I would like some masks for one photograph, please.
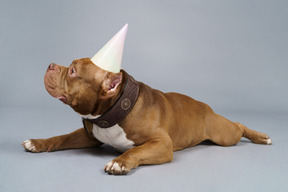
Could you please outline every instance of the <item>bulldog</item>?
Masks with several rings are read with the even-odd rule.
[[[48,152],[60,150],[95,147],[99,147],[103,144],[107,144],[124,153],[106,164],[104,171],[110,174],[119,175],[127,174],[131,170],[141,165],[154,164],[160,164],[172,161],[173,157],[173,151],[181,150],[198,144],[205,140],[209,140],[220,146],[231,146],[237,144],[240,140],[242,136],[257,144],[273,144],[268,135],[249,129],[241,123],[231,121],[216,113],[206,104],[195,100],[187,96],[177,93],[164,93],[136,80],[123,70],[118,73],[110,72],[99,67],[92,62],[90,58],[81,58],[83,59],[74,60],[69,67],[61,66],[53,63],[49,65],[44,78],[45,87],[50,95],[58,99],[69,106],[75,111],[82,116],[83,122],[83,127],[69,134],[45,139],[33,139],[27,140],[22,143],[23,147],[28,151],[33,152]]]

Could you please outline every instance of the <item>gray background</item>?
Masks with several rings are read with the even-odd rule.
[[[125,23],[130,23],[126,41],[122,67],[138,79],[156,88],[166,91],[178,91],[210,104],[215,108],[221,110],[244,110],[248,111],[277,110],[287,111],[288,106],[287,75],[287,51],[288,35],[287,17],[288,5],[287,1],[230,1],[194,1],[80,1],[2,1],[0,5],[1,31],[1,45],[0,49],[1,59],[1,101],[0,106],[59,106],[46,92],[43,85],[43,76],[49,63],[53,62],[64,65],[69,65],[73,59],[84,57],[92,57]]]
[[[288,95],[287,84],[288,2],[283,0],[244,0],[240,1],[226,0],[132,1],[84,1],[70,0],[28,1],[0,0],[0,56],[1,60],[0,79],[0,191],[107,191],[117,188],[118,191],[177,191],[226,191],[288,191],[286,182],[287,174],[287,133]],[[157,166],[143,166],[125,177],[113,177],[105,175],[101,170],[107,162],[119,154],[109,147],[99,150],[76,150],[37,154],[25,153],[20,145],[22,141],[31,138],[47,137],[70,132],[81,126],[80,118],[69,108],[50,96],[44,88],[43,79],[48,64],[52,62],[68,66],[74,58],[92,57],[125,23],[129,23],[122,65],[125,70],[137,79],[157,89],[183,93],[208,104],[216,111],[233,120],[242,122],[252,128],[260,131],[269,133],[274,142],[272,146],[253,145],[245,140],[236,146],[230,148],[202,145],[176,153],[173,163]]]

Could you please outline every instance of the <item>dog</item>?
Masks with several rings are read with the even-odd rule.
[[[143,83],[137,81],[124,70],[117,73],[110,72],[99,67],[92,62],[90,58],[82,58],[73,61],[69,67],[61,66],[53,63],[49,65],[44,80],[46,89],[50,95],[58,99],[71,107],[75,111],[81,115],[83,119],[83,127],[69,134],[45,139],[33,139],[27,140],[22,143],[23,147],[28,151],[33,152],[47,152],[60,150],[95,147],[99,147],[105,143],[124,153],[106,164],[104,171],[110,174],[119,175],[127,174],[131,170],[141,165],[154,164],[160,164],[172,161],[173,157],[173,151],[181,150],[198,144],[205,140],[209,140],[218,145],[223,146],[231,146],[237,144],[243,136],[257,144],[273,144],[268,135],[249,129],[240,123],[230,121],[222,116],[217,114],[206,104],[179,93],[164,93],[158,90],[154,89]]]

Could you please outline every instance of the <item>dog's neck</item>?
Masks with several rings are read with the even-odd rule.
[[[102,128],[108,128],[113,126],[117,124],[127,116],[134,106],[138,98],[139,94],[139,86],[132,76],[131,76],[124,71],[122,71],[125,77],[126,81],[124,85],[123,91],[118,95],[120,95],[115,102],[112,107],[111,107],[105,112],[102,115],[95,118],[86,116],[82,117],[90,122]]]

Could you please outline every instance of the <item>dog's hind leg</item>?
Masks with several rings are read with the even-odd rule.
[[[243,137],[247,138],[253,142],[253,143],[260,144],[272,144],[272,142],[268,135],[249,129],[245,126],[240,123],[236,123],[229,120],[220,115],[216,114],[212,118],[212,122],[207,130],[207,134],[210,140],[215,143],[222,146],[229,146],[237,144],[241,139]]]

